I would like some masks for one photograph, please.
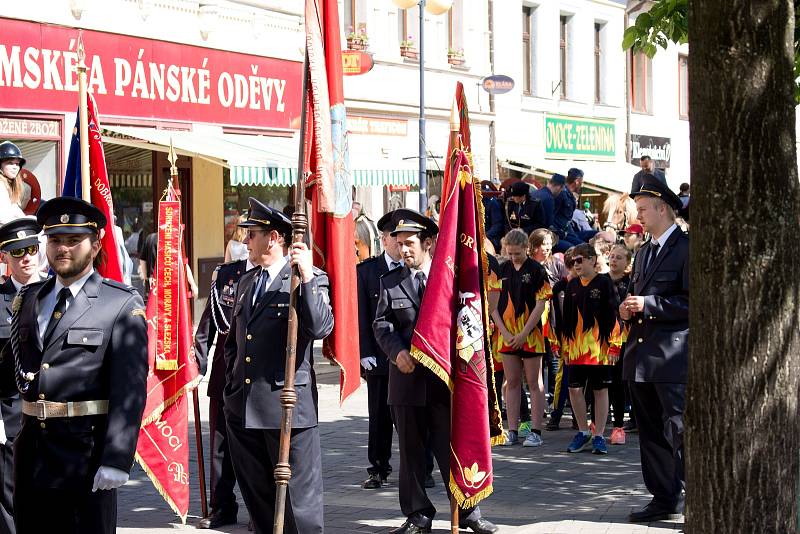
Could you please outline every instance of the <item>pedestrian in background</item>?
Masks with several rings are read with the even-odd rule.
[[[620,357],[613,367],[612,372],[612,380],[609,390],[610,403],[613,414],[613,426],[609,441],[613,445],[620,445],[625,443],[626,439],[624,423],[625,408],[627,404],[627,385],[622,378],[622,373],[624,353],[624,341],[620,349]],[[618,302],[623,302],[626,297],[630,280],[629,272],[632,255],[629,249],[621,243],[613,247],[609,254],[609,270],[608,275],[612,282],[616,293]]]

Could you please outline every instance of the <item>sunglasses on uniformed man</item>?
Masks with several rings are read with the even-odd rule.
[[[34,256],[38,254],[39,250],[39,244],[35,244],[24,248],[10,250],[8,252],[11,257],[19,259],[26,255]]]

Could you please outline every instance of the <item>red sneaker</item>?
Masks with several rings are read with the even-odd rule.
[[[620,427],[613,427],[610,438],[610,443],[613,445],[621,445],[625,444],[626,440],[626,435],[624,430]]]

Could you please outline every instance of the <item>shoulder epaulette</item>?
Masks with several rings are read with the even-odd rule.
[[[103,278],[103,283],[111,287],[125,291],[129,293],[136,293],[136,289],[132,287],[109,278]]]

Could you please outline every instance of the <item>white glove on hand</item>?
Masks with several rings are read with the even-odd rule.
[[[119,488],[127,482],[129,478],[129,474],[117,468],[106,466],[100,466],[94,478],[94,483],[92,491],[95,492],[98,490],[109,490]]]
[[[369,371],[377,367],[377,362],[376,357],[372,356],[368,356],[360,359],[361,366],[367,371]]]

